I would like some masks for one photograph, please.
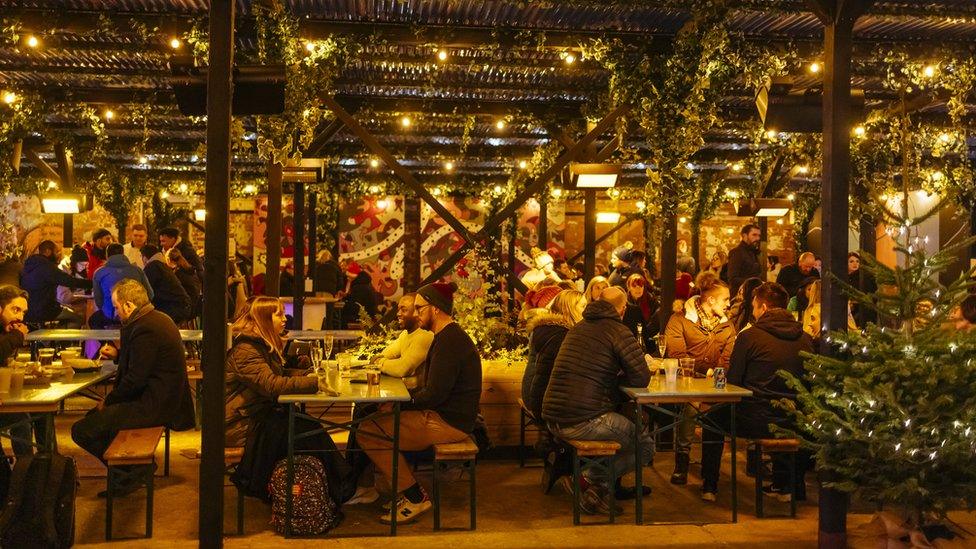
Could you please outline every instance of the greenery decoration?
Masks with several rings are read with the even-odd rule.
[[[976,502],[976,470],[971,465],[976,444],[976,368],[971,367],[976,354],[976,332],[947,329],[943,324],[972,287],[973,268],[947,286],[939,285],[937,275],[950,267],[974,239],[944,244],[936,254],[926,253],[927,238],[917,233],[920,223],[938,213],[938,207],[912,218],[878,204],[896,230],[899,266],[888,267],[865,253],[861,265],[873,275],[882,291],[869,296],[841,282],[854,301],[892,321],[887,327],[870,324],[862,331],[833,331],[824,341],[836,350],[833,355],[806,355],[806,376],[802,379],[787,375],[790,385],[798,391],[799,408],[794,411],[800,431],[808,438],[808,446],[815,451],[818,467],[835,475],[831,487],[848,492],[857,492],[867,499],[909,510],[917,527],[923,526],[928,516],[944,517],[949,510],[960,507],[973,509]]]

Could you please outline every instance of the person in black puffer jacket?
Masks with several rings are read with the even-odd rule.
[[[28,257],[20,277],[20,287],[29,293],[29,307],[24,321],[31,323],[38,323],[52,321],[59,321],[69,328],[80,328],[83,323],[83,317],[71,310],[61,306],[57,300],[57,286],[65,286],[72,288],[91,289],[91,281],[75,278],[57,269],[56,246],[52,240],[45,240],[38,245],[37,254]]]
[[[349,284],[349,289],[344,299],[345,303],[342,312],[342,320],[344,325],[351,323],[359,323],[360,310],[364,310],[370,318],[375,318],[378,313],[376,294],[372,284],[372,277],[355,262],[350,262],[346,269],[347,276],[354,277]]]
[[[582,319],[582,313],[586,305],[586,300],[582,293],[574,290],[564,290],[557,295],[551,306],[552,312],[545,312],[533,318],[527,326],[527,331],[530,335],[529,351],[532,367],[527,366],[522,383],[522,397],[525,405],[535,418],[541,418],[544,398],[554,363],[566,335],[570,329]]]
[[[611,440],[620,443],[621,447],[613,460],[616,471],[629,471],[635,466],[634,444],[635,426],[631,420],[614,411],[623,399],[618,387],[644,387],[650,382],[650,372],[637,340],[621,321],[627,305],[626,294],[616,286],[603,291],[599,301],[591,302],[584,311],[582,321],[568,332],[557,356],[543,402],[542,416],[554,434],[562,439]],[[589,466],[583,473],[584,492],[581,505],[587,513],[609,513],[609,488],[606,473]],[[651,439],[645,431],[642,435],[643,463],[649,461],[654,453]]]
[[[144,270],[147,279],[154,292],[152,302],[156,310],[169,316],[177,324],[187,321],[192,317],[192,306],[191,299],[175,274],[166,262],[164,254],[156,246],[149,244],[141,249],[145,265]]]

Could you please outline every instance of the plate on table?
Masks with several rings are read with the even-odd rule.
[[[103,361],[99,360],[82,358],[72,358],[62,361],[65,367],[69,367],[77,373],[95,372],[100,370],[103,365]]]

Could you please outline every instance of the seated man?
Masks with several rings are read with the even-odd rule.
[[[28,329],[24,321],[25,314],[28,310],[28,293],[20,288],[12,285],[0,286],[0,366],[5,366],[10,358],[14,357],[18,349],[23,347]],[[11,445],[16,456],[28,455],[32,454],[31,439],[31,425],[27,420],[31,417],[27,414],[19,413],[7,413],[0,415],[0,427],[10,426],[10,432],[12,439]],[[38,441],[43,440],[45,432],[39,423],[37,431]]]
[[[106,248],[107,262],[93,275],[93,295],[95,306],[99,308],[89,319],[89,326],[94,329],[101,329],[118,325],[117,316],[113,303],[112,290],[121,280],[130,279],[137,281],[142,285],[151,300],[154,295],[153,291],[143,270],[131,264],[124,254],[124,249],[121,244],[113,243]]]
[[[619,287],[613,286],[603,291],[599,300],[591,302],[584,310],[583,319],[566,334],[555,361],[543,402],[542,415],[552,433],[561,439],[599,440],[616,441],[622,446],[614,459],[615,469],[620,476],[634,469],[635,462],[634,434],[635,426],[631,420],[615,411],[620,403],[618,387],[646,387],[650,380],[650,372],[638,341],[622,321],[627,305],[626,295]],[[609,513],[609,484],[606,472],[592,467],[583,470],[581,507],[589,514]],[[649,462],[653,454],[653,441],[645,431],[642,436],[643,463]]]
[[[111,297],[122,323],[120,343],[118,348],[111,344],[104,345],[100,351],[102,357],[114,359],[119,364],[113,390],[85,417],[72,426],[72,438],[76,444],[102,461],[104,453],[120,430],[158,426],[165,426],[175,430],[185,430],[195,425],[194,411],[186,371],[184,349],[178,329],[170,318],[154,309],[143,285],[133,279],[123,279],[112,290]],[[130,481],[112,488],[116,494],[123,495],[139,488],[139,483]]]
[[[373,363],[377,364],[383,373],[390,376],[403,378],[409,390],[417,387],[417,369],[425,362],[434,334],[420,327],[419,319],[416,314],[415,305],[416,293],[407,293],[398,301],[397,318],[399,323],[403,330],[396,339],[377,356],[372,359]]]
[[[20,276],[20,286],[29,293],[29,307],[25,318],[25,322],[38,323],[54,321],[62,322],[65,327],[77,329],[81,327],[84,320],[82,315],[62,306],[57,300],[57,292],[59,285],[71,288],[89,289],[93,286],[90,280],[75,278],[59,269],[57,247],[53,241],[45,240],[38,245],[37,252],[26,260]]]
[[[813,352],[813,342],[800,325],[786,309],[789,298],[787,291],[780,284],[767,282],[754,289],[752,309],[755,320],[752,326],[739,334],[733,348],[727,377],[728,383],[753,390],[753,396],[742,401],[736,408],[737,436],[749,438],[774,438],[769,428],[770,422],[787,427],[791,422],[786,412],[773,406],[773,401],[785,398],[795,398],[795,393],[778,374],[781,369],[801,377],[803,372],[803,359],[800,352]],[[722,434],[704,428],[702,436],[702,499],[715,502],[724,438]],[[782,500],[789,491],[788,454],[776,453],[773,458],[773,488],[766,491]],[[798,499],[805,499],[803,473],[806,469],[806,453],[799,452],[796,465],[797,476],[796,493]],[[709,417],[727,432],[730,422],[728,406],[710,413]]]
[[[419,288],[415,301],[420,327],[434,333],[418,388],[411,392],[412,401],[405,405],[400,417],[399,444],[400,451],[421,451],[434,444],[464,441],[474,429],[479,409],[482,380],[481,360],[475,344],[460,326],[452,320],[454,284],[434,283]],[[360,430],[359,442],[378,470],[388,478],[392,478],[393,459],[399,460],[395,502],[390,513],[381,516],[382,522],[390,522],[393,512],[397,513],[397,523],[411,523],[431,508],[431,503],[415,479],[404,457],[391,455],[392,442],[376,436],[392,437],[394,417],[390,415],[363,424]]]
[[[165,256],[155,245],[147,244],[141,250],[143,261],[143,269],[150,286],[153,290],[152,304],[156,310],[167,315],[177,324],[189,320],[192,316],[192,308],[190,298],[173,269],[167,264]]]

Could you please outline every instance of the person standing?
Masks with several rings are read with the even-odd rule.
[[[739,334],[731,354],[727,377],[728,383],[751,390],[754,393],[736,406],[737,436],[748,438],[773,438],[769,425],[773,424],[789,428],[791,423],[788,413],[774,406],[773,402],[783,399],[795,399],[795,392],[778,373],[784,371],[802,379],[804,369],[802,353],[813,353],[813,341],[786,309],[788,294],[780,284],[765,282],[753,291],[752,308],[756,321],[752,326]],[[715,502],[724,440],[724,435],[705,428],[702,435],[702,499]],[[772,486],[764,491],[768,494],[789,502],[789,455],[777,452],[773,457],[773,471]],[[806,469],[807,451],[797,453],[795,494],[798,500],[805,499],[805,485],[803,478]],[[727,432],[730,427],[730,408],[724,407],[709,414],[710,419]]]
[[[193,268],[176,248],[171,248],[165,255],[166,261],[190,299],[192,317],[196,318],[200,315],[202,306],[201,300],[202,292],[202,282],[196,278]],[[236,277],[236,265],[233,261],[229,261],[228,266],[229,279]],[[234,299],[235,293],[231,292],[232,299],[228,302],[228,310],[232,312],[237,303]],[[234,315],[230,320],[237,317]]]
[[[418,289],[415,305],[421,328],[432,331],[434,335],[418,389],[411,391],[411,401],[400,414],[399,451],[421,451],[434,444],[457,442],[467,439],[475,426],[479,409],[482,386],[482,367],[478,349],[468,335],[452,318],[454,296],[457,286],[452,283],[433,283]],[[378,437],[389,437],[394,432],[392,415],[366,422],[359,430],[359,443],[376,467],[388,479],[392,479],[393,459],[399,460],[399,472],[393,505],[390,512],[381,516],[381,521],[389,523],[396,512],[398,523],[412,523],[432,507],[429,499],[415,479],[403,455],[392,456],[392,442]]]
[[[71,427],[72,440],[80,447],[104,462],[103,455],[119,430],[163,426],[179,431],[191,428],[196,424],[186,369],[184,349],[178,328],[170,318],[154,309],[145,287],[134,279],[123,278],[111,288],[111,301],[122,322],[120,345],[106,343],[100,350],[100,356],[118,362],[118,368],[113,389],[97,406]],[[142,484],[140,480],[129,479],[110,488],[114,495],[124,495],[138,489]],[[130,269],[139,269],[128,262],[121,251],[122,246],[118,244],[119,256]]]
[[[761,232],[758,226],[754,224],[746,224],[740,231],[740,243],[734,248],[729,251],[728,274],[728,283],[730,292],[734,295],[737,291],[739,286],[748,278],[762,278],[762,267],[760,261],[760,246]]]
[[[612,271],[608,278],[608,284],[611,286],[617,286],[621,288],[625,288],[626,281],[629,276],[636,272],[641,272],[634,266],[634,250],[631,242],[626,242],[625,244],[614,249],[611,258]]]
[[[116,314],[112,297],[112,290],[122,279],[133,279],[142,285],[151,299],[154,295],[153,290],[143,270],[131,264],[125,256],[122,244],[113,243],[109,245],[106,251],[108,258],[104,265],[93,277],[93,296],[95,305],[100,308],[89,319],[89,325],[96,329],[103,329],[109,326],[117,325]]]
[[[203,267],[202,262],[192,244],[181,237],[178,229],[174,227],[167,227],[159,231],[159,243],[163,251],[168,252],[171,248],[176,248],[191,266],[197,279],[203,281]]]
[[[776,281],[779,284],[784,287],[790,297],[795,297],[803,284],[811,277],[820,278],[820,273],[815,267],[816,258],[814,254],[810,252],[803,252],[798,258],[797,263],[785,266],[781,269]]]
[[[135,224],[130,228],[131,242],[124,244],[124,253],[132,264],[140,268],[144,268],[145,264],[141,250],[148,242],[148,232],[146,226],[142,224]]]
[[[332,297],[336,297],[346,286],[346,282],[345,277],[338,263],[334,259],[331,252],[326,249],[322,249],[318,254],[313,288],[316,293],[320,292],[328,294]]]
[[[99,228],[92,233],[92,238],[90,242],[85,243],[83,247],[88,255],[88,262],[87,277],[93,281],[95,271],[107,262],[107,248],[115,240],[109,229]]]
[[[667,357],[676,359],[689,358],[694,359],[694,373],[700,375],[717,366],[726,366],[732,350],[735,333],[726,316],[730,298],[729,288],[711,273],[701,273],[698,278],[698,295],[692,297],[685,302],[683,311],[675,313],[669,320],[665,330]],[[676,430],[675,467],[670,483],[681,485],[686,484],[690,458],[691,443],[694,430],[694,409],[689,404],[682,409]]]
[[[861,256],[856,252],[850,252],[848,255],[848,284],[852,287],[863,293],[870,295],[875,294],[879,288],[872,274],[861,270]],[[851,313],[857,326],[864,327],[870,322],[877,323],[877,311],[869,307],[865,307],[856,301],[852,300],[850,302]]]
[[[564,439],[617,441],[621,446],[614,458],[614,467],[621,475],[633,469],[636,459],[634,446],[636,426],[629,418],[615,411],[622,402],[619,387],[645,387],[650,381],[650,371],[636,339],[622,322],[627,303],[626,295],[619,287],[611,287],[603,292],[599,301],[589,303],[584,310],[581,321],[566,334],[555,360],[543,401],[542,416],[553,434]],[[610,512],[610,488],[607,473],[600,468],[590,466],[584,469],[581,479],[582,489],[581,508],[590,514]],[[643,454],[640,459],[646,464],[653,457],[653,441],[646,431],[641,433]]]
[[[21,273],[20,287],[28,292],[28,310],[24,320],[33,323],[39,323],[55,321],[62,323],[65,327],[76,329],[81,327],[84,321],[83,316],[61,305],[57,299],[58,286],[80,289],[91,289],[93,283],[89,280],[75,278],[57,268],[57,246],[52,240],[45,240],[38,245],[37,253],[28,258]]]
[[[677,243],[677,261],[676,266],[678,271],[685,272],[692,276],[697,275],[697,263],[694,257],[689,252],[689,243],[684,239],[679,239]]]
[[[344,299],[345,303],[342,313],[342,320],[344,325],[359,322],[360,310],[365,311],[370,318],[375,318],[378,312],[376,297],[371,277],[356,261],[350,261],[346,268],[346,276],[350,279],[349,287]]]
[[[177,276],[168,265],[164,255],[155,245],[147,244],[141,250],[144,261],[144,273],[153,291],[152,303],[156,310],[165,314],[178,324],[192,318],[192,304],[189,296]]]

